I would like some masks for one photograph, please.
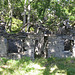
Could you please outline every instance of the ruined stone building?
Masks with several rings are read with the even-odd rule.
[[[43,27],[37,26],[35,27],[36,29],[34,33],[30,33],[20,32],[16,34],[9,34],[5,32],[5,23],[2,23],[1,21],[0,26],[0,57],[4,57],[15,58],[20,58],[24,56],[24,57],[27,56],[32,58],[33,59],[37,57],[45,57],[45,58],[53,56],[56,57],[75,57],[75,37],[73,32],[73,35],[68,35],[70,34],[66,35],[64,35],[50,34],[52,33]]]

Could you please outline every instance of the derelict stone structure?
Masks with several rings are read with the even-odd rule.
[[[7,39],[1,36],[0,37],[0,57],[4,56],[4,58],[7,54]]]
[[[69,41],[74,40],[72,37],[66,36],[68,37],[62,36],[50,36],[48,40],[49,40],[48,47],[48,57],[52,56],[57,57],[75,57],[74,55],[75,51],[74,45],[72,45],[73,43],[68,45],[69,49],[65,50],[65,39],[69,40],[67,39],[71,40]],[[72,52],[71,50],[72,47]],[[71,48],[70,49],[70,47],[71,47]]]
[[[5,34],[5,25],[4,24],[6,23],[0,23],[0,57],[4,56],[5,58],[7,55],[7,39],[4,37],[3,36],[2,32],[3,33],[4,32]]]
[[[38,29],[34,31],[37,31],[33,33],[18,32],[20,33],[14,34],[9,34],[5,32],[5,23],[1,22],[3,23],[0,23],[0,56],[2,56],[6,57],[6,56],[10,58],[21,58],[27,56],[32,58],[30,59],[34,59],[36,57],[46,57],[44,58],[53,56],[56,57],[75,57],[75,36],[73,35],[69,36],[71,35],[55,35],[51,34],[48,30],[45,30],[44,26],[43,28],[39,26],[34,27]]]

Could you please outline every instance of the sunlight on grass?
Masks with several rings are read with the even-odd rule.
[[[45,69],[45,67],[41,67],[39,64],[35,64],[33,63],[27,66],[32,67],[36,69]]]
[[[35,70],[31,70],[31,71],[25,74],[26,75],[43,75],[41,71],[37,70],[33,71]]]
[[[50,74],[59,75],[67,75],[67,72],[64,70],[58,70],[60,69],[56,66],[58,65],[54,65],[54,66],[50,68]]]
[[[13,67],[14,69],[16,65],[19,61],[17,61],[10,59],[12,60],[7,61],[7,65],[11,68]]]
[[[55,70],[59,68],[55,65],[54,66],[50,68],[50,73],[51,73]]]
[[[45,69],[43,68],[39,65],[38,64],[30,63],[30,64],[25,67],[26,68],[20,67],[19,68],[14,70],[13,74],[10,75],[42,75],[43,71],[40,69]]]
[[[42,75],[43,71],[45,68],[46,67],[42,67],[38,64],[31,63],[25,68],[29,69],[28,68],[32,69],[28,72],[26,72],[28,73],[24,75],[40,75],[41,74]]]
[[[0,71],[3,71],[2,67],[1,69],[0,67]]]
[[[67,75],[67,72],[64,70],[56,70],[58,71],[54,74],[57,75]]]
[[[30,60],[31,59],[27,57],[22,59],[16,60],[8,59],[10,60],[3,58],[1,59],[0,64],[1,64],[0,67],[0,75],[75,75],[75,65],[74,67],[75,63],[75,59],[73,58],[74,59],[70,58],[66,58],[66,59],[61,58],[63,59],[53,58],[43,59],[45,58],[35,59],[34,61]]]

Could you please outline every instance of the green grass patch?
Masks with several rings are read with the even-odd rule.
[[[0,58],[0,75],[75,75],[75,58],[56,58],[52,57],[47,59],[43,58],[38,59],[37,57],[34,61],[33,61],[29,59],[31,58],[27,57],[25,58],[24,58],[17,60],[8,59],[4,58]]]

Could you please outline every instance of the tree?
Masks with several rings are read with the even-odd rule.
[[[0,9],[1,11],[1,21],[3,19],[4,9],[4,0],[1,0],[1,8],[3,9]]]
[[[28,0],[28,20],[27,31],[28,32],[30,20],[30,0]]]
[[[12,11],[11,4],[10,0],[8,0],[8,4],[9,12],[9,20],[8,27],[8,31],[11,32],[11,28],[12,22]]]
[[[24,12],[21,14],[24,15],[23,20],[23,25],[27,24],[26,23],[26,4],[27,0],[25,0],[24,5]],[[25,27],[23,31],[25,32]]]
[[[11,0],[4,0],[4,3],[3,0],[0,0],[0,5],[1,9],[0,7],[1,13],[3,8],[6,12],[4,13],[7,17],[8,13],[8,8],[9,10],[9,14],[12,15],[8,17],[11,18],[11,16],[12,16],[23,21],[23,19],[21,15],[21,13],[25,12],[23,13],[27,15],[24,15],[24,16],[28,15],[28,23],[31,22],[33,22],[33,19],[32,19],[34,16],[34,21],[35,23],[39,21],[44,24],[47,28],[48,26],[48,29],[54,32],[54,31],[56,32],[61,26],[62,28],[67,19],[69,19],[69,23],[73,28],[74,26],[75,16],[74,11],[75,13],[75,4],[74,0],[31,0],[33,1],[29,0],[13,0],[15,1]],[[26,20],[26,18],[25,16],[24,18],[24,25]],[[28,31],[29,26],[28,24],[27,29]],[[9,27],[10,29],[10,25],[9,23]],[[8,5],[9,2],[9,7]],[[11,14],[13,13],[13,15]],[[13,12],[12,11],[13,9]]]

